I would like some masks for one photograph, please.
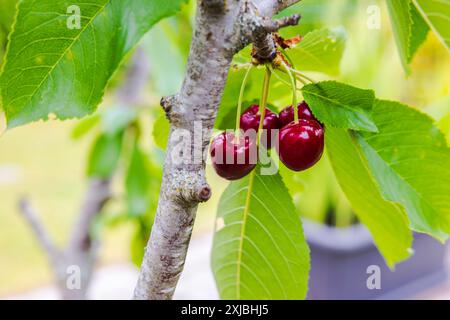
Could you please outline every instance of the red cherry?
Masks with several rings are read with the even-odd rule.
[[[263,129],[267,129],[261,134],[261,140],[268,150],[272,147],[272,135],[275,136],[276,132],[271,131],[275,129],[277,130],[281,128],[280,122],[277,114],[266,108],[263,126]],[[240,122],[240,128],[245,132],[250,129],[256,130],[254,131],[257,132],[259,128],[261,115],[259,112],[259,105],[252,105],[241,115]]]
[[[324,129],[316,120],[306,120],[302,119],[297,122],[293,122],[280,130],[278,152],[281,160],[289,169],[296,171],[302,171],[311,167],[319,161],[324,151]]]
[[[251,172],[255,168],[257,161],[257,147],[255,141],[255,139],[248,136],[240,136],[238,140],[232,132],[223,132],[214,139],[210,147],[210,151],[213,167],[218,175],[228,180],[237,180],[242,178]]]
[[[293,106],[289,106],[281,111],[279,114],[279,118],[281,125],[281,127],[284,127],[294,121],[294,110]],[[301,119],[309,120],[313,120],[317,121],[317,120],[312,113],[308,105],[308,104],[304,101],[299,104],[298,105],[298,118]]]

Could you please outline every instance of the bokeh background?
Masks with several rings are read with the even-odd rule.
[[[62,122],[56,121],[40,122],[3,132],[0,138],[0,299],[14,296],[51,284],[52,276],[44,253],[18,211],[18,199],[25,195],[30,199],[57,244],[64,245],[75,220],[87,183],[86,169],[88,156],[95,134],[96,128],[75,140],[74,131],[80,125],[78,120]],[[299,27],[283,31],[287,34],[305,33],[315,28],[345,28],[347,35],[347,43],[341,67],[341,74],[337,79],[359,87],[374,89],[380,98],[400,101],[420,109],[436,118],[444,132],[450,139],[450,57],[448,52],[431,32],[425,43],[419,50],[412,63],[410,76],[406,77],[399,58],[386,7],[384,1],[366,0],[303,0],[301,4],[290,10],[299,11],[304,18]],[[192,21],[195,8],[192,0],[177,16],[163,21],[150,31],[140,45],[150,61],[150,75],[146,90],[143,94],[143,137],[142,145],[153,156],[158,153],[153,133],[155,122],[161,115],[158,104],[161,96],[175,92],[181,85],[188,52]],[[332,224],[342,228],[353,223],[351,211],[342,194],[325,159],[318,167],[296,177],[304,189],[294,196],[300,212],[312,219],[322,222],[333,220]],[[130,245],[136,229],[135,222],[124,219],[118,223],[101,225],[97,230],[102,243],[98,268],[117,265],[132,266]],[[217,202],[227,183],[218,177],[208,167],[208,178],[214,191],[212,200],[200,206],[193,239],[207,239],[213,230]],[[123,178],[120,167],[113,187],[115,196],[105,209],[105,215],[113,216],[123,209]],[[100,113],[114,104],[114,91],[123,79],[123,72],[119,72],[112,83],[100,108]],[[367,28],[368,8],[371,4],[381,8],[381,22],[379,30]],[[0,0],[0,19],[7,20],[1,13],[6,4]],[[316,80],[325,79],[323,75],[311,74]],[[4,34],[0,34],[0,40],[4,39]],[[330,209],[334,215],[330,219]]]

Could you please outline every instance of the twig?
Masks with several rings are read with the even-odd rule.
[[[301,1],[302,0],[258,0],[258,5],[259,11],[262,16],[269,16],[269,17],[273,16],[283,10]]]
[[[76,225],[74,226],[68,248],[69,252],[84,252],[90,250],[92,246],[91,231],[92,223],[97,214],[101,212],[104,205],[111,196],[110,189],[111,179],[97,179],[93,178],[88,183],[88,189],[87,187],[85,198],[82,204]]]
[[[61,253],[58,248],[54,245],[52,240],[46,229],[44,227],[39,218],[37,213],[30,203],[27,198],[23,197],[19,202],[19,210],[22,215],[28,223],[40,245],[49,257],[52,267],[56,269],[59,262],[61,258]]]

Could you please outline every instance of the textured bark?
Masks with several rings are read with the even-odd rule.
[[[272,17],[272,16],[286,8],[295,4],[301,1],[302,0],[257,0],[259,11],[262,16]]]
[[[88,183],[84,198],[79,211],[78,219],[72,230],[71,236],[67,247],[60,250],[54,245],[47,232],[39,220],[38,215],[26,199],[22,199],[19,204],[20,211],[31,227],[43,250],[47,253],[54,275],[56,284],[62,298],[66,300],[85,300],[96,261],[99,244],[97,239],[92,236],[91,231],[93,223],[101,212],[104,206],[111,196],[111,183],[113,176],[103,179],[91,178]],[[139,103],[140,94],[148,80],[149,68],[144,52],[138,48],[134,55],[132,64],[128,72],[126,81],[118,91],[117,98],[122,104],[124,108],[132,107]],[[77,266],[81,272],[81,284],[80,289],[69,289],[67,283],[68,275],[69,266]]]
[[[259,8],[251,1],[243,0],[199,0],[194,32],[185,79],[180,94],[162,99],[161,103],[171,124],[162,184],[156,217],[143,261],[134,295],[134,299],[171,299],[183,268],[193,227],[198,204],[208,200],[211,195],[211,190],[205,179],[205,156],[209,143],[217,112],[233,56],[248,43],[256,41],[262,47],[273,45],[273,39],[270,33],[287,24],[288,18],[273,22],[270,18],[277,12],[299,0],[289,1],[275,0],[258,2]],[[179,141],[179,132],[188,132],[192,138],[199,133],[197,123],[201,123],[201,145],[197,146],[193,143],[189,143],[188,151],[190,158],[200,160],[188,163],[176,163]]]

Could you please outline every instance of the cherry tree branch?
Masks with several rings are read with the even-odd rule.
[[[41,247],[48,255],[53,267],[57,265],[62,253],[59,250],[54,244],[49,234],[45,228],[40,220],[39,215],[33,207],[28,199],[24,197],[19,202],[19,210],[24,218],[28,223],[32,230]]]
[[[88,183],[88,187],[85,194],[85,198],[82,204],[78,220],[74,226],[68,248],[71,252],[84,251],[89,250],[92,246],[93,239],[91,237],[91,225],[96,216],[102,209],[111,196],[110,188],[111,182],[111,178],[101,179],[92,178]]]
[[[262,16],[267,16],[271,17],[283,10],[301,1],[302,0],[257,0],[259,11]]]
[[[178,280],[183,269],[195,219],[198,204],[208,200],[211,195],[211,189],[205,179],[205,161],[208,146],[230,66],[234,55],[252,41],[258,48],[270,48],[259,55],[262,61],[271,60],[273,54],[274,44],[271,32],[299,21],[296,17],[272,22],[271,18],[277,12],[299,0],[282,1],[278,0],[265,1],[236,0],[232,1],[218,0],[198,0],[195,28],[185,78],[181,91],[176,95],[162,99],[161,104],[166,113],[171,125],[164,168],[163,178],[156,217],[142,264],[139,277],[134,294],[134,299],[172,299]]]

